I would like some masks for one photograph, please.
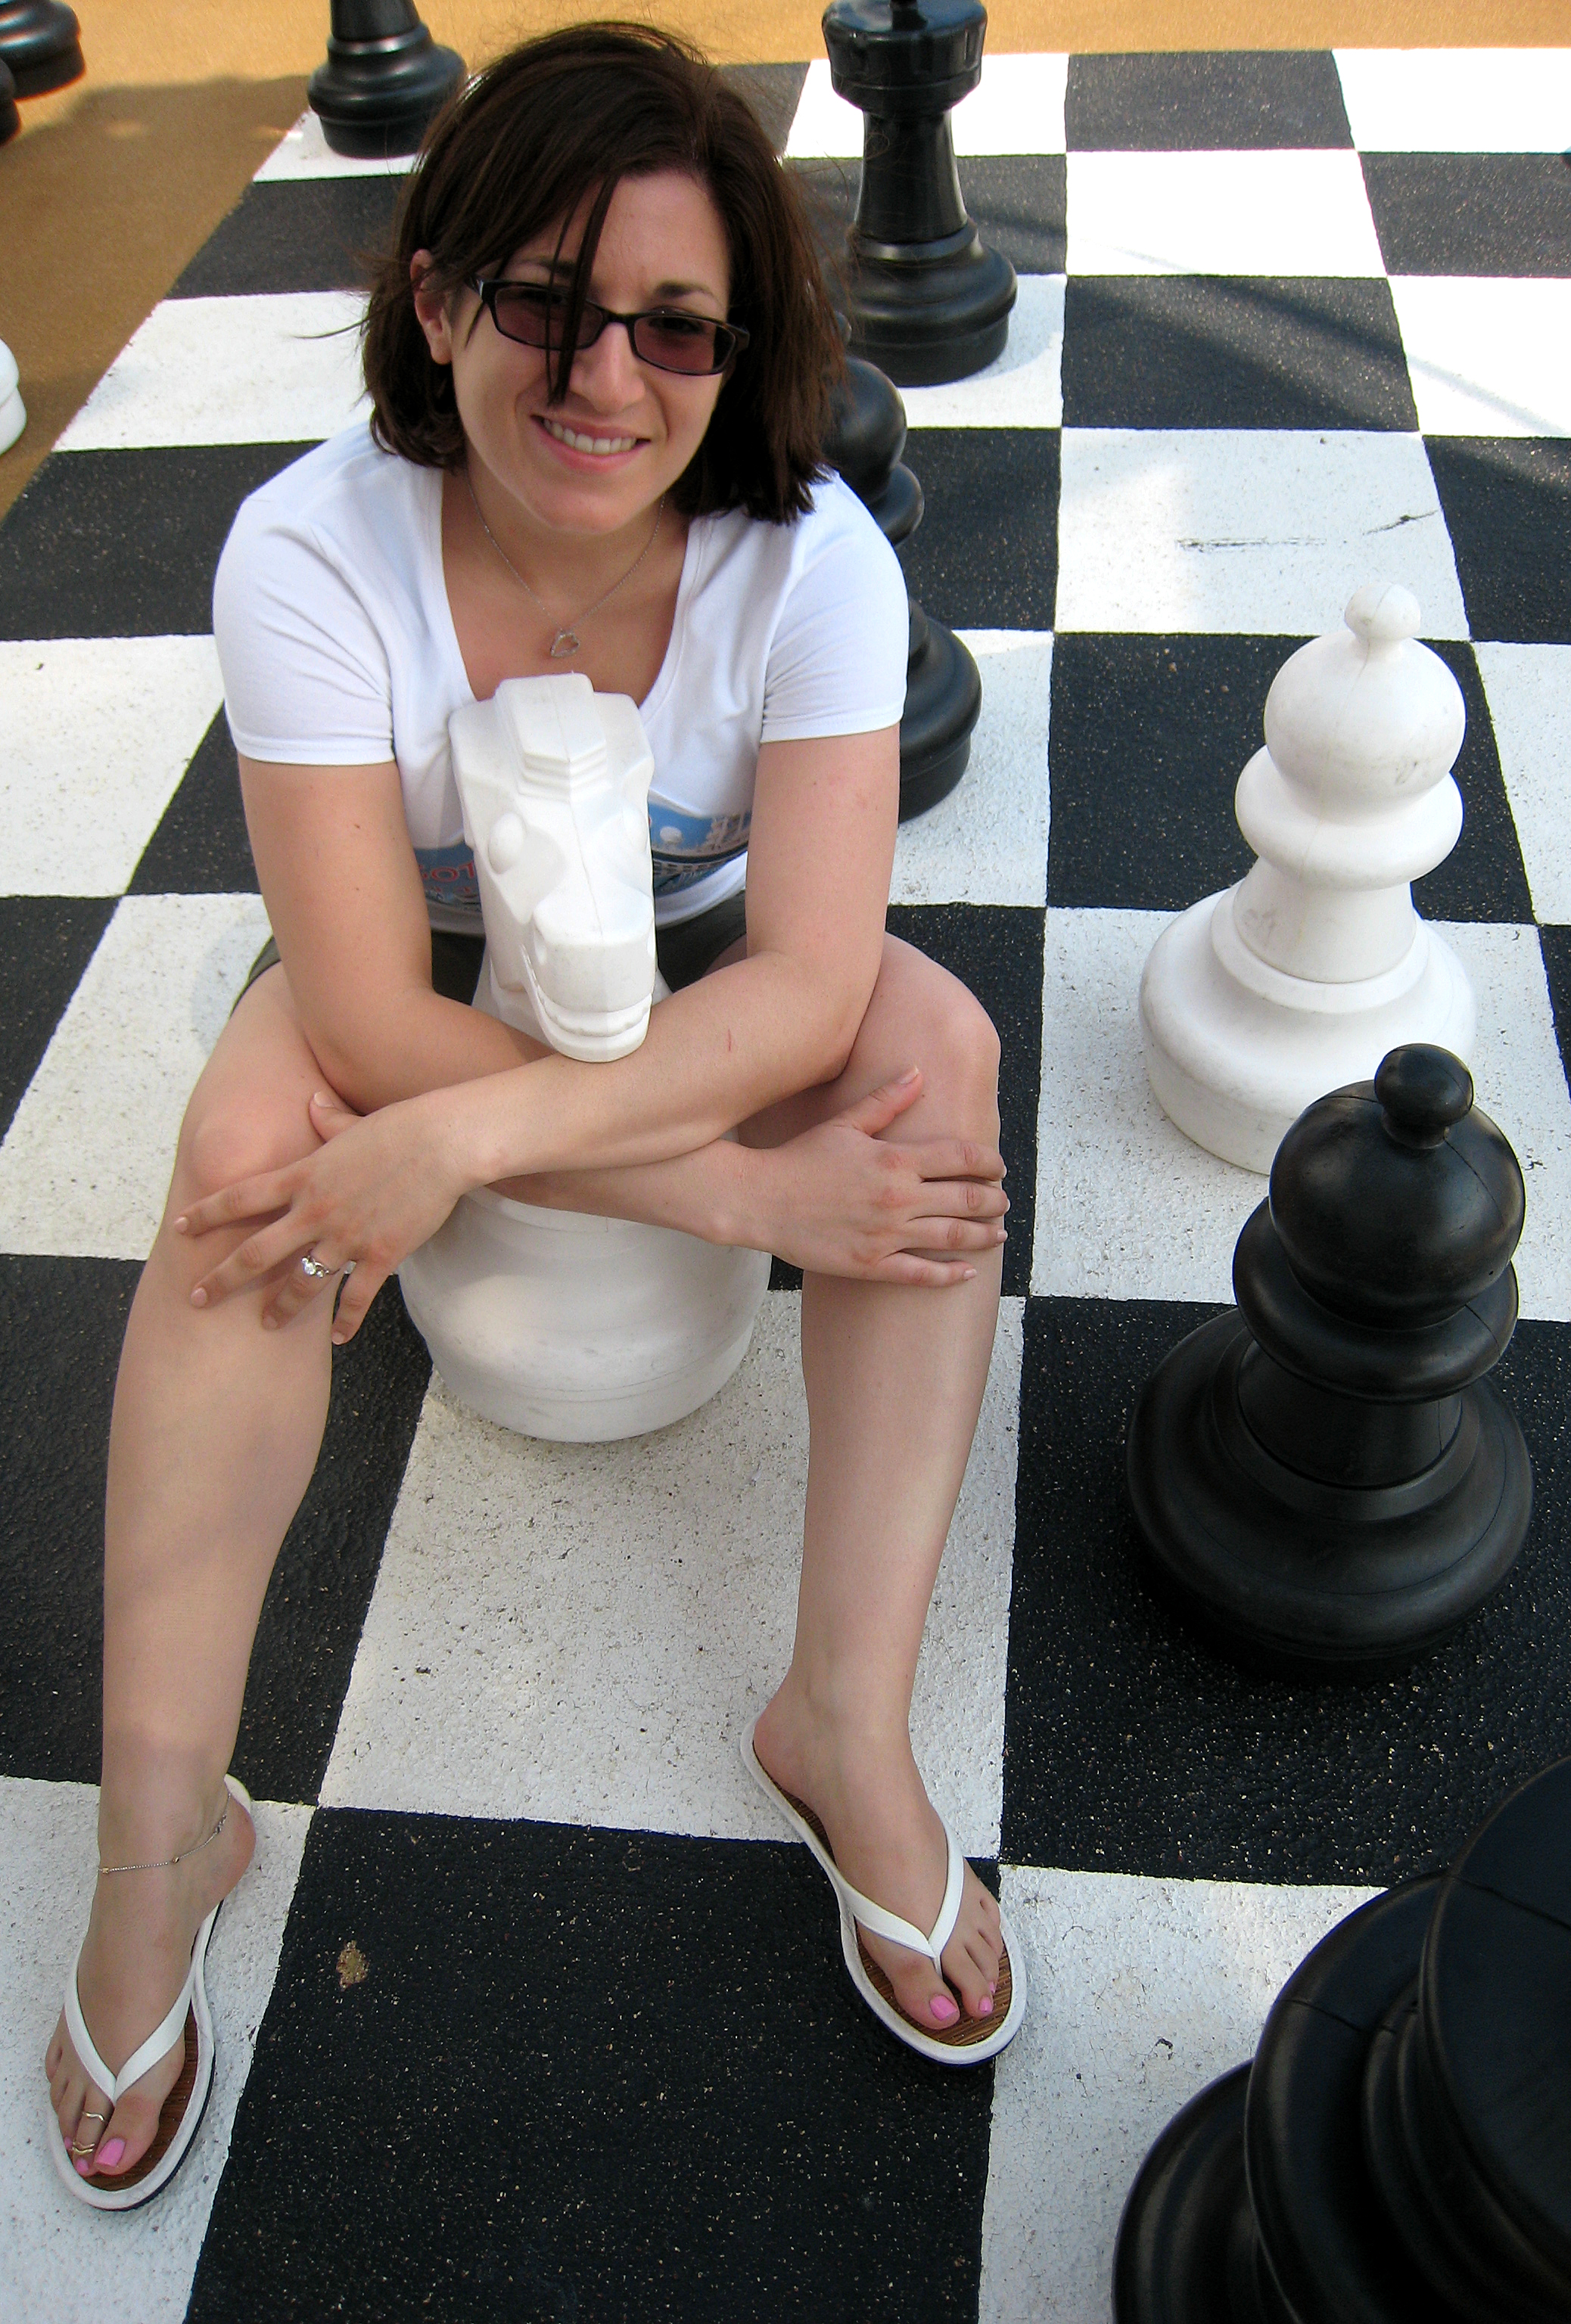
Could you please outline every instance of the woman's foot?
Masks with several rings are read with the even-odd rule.
[[[171,2008],[188,1973],[193,1943],[202,1922],[241,1877],[254,1850],[254,1827],[243,1803],[226,1792],[227,1811],[222,1833],[174,1866],[100,1877],[77,1972],[82,2015],[105,2063],[116,2071]],[[43,2061],[61,2135],[81,2176],[119,2176],[134,2166],[154,2138],[164,2101],[179,2077],[184,2059],[184,2034],[112,2107],[78,2059],[62,2012]],[[155,1838],[138,1847],[134,1831],[125,1836],[127,1862],[156,1858],[162,1845]],[[178,1834],[167,1852],[182,1845]],[[208,1829],[221,1811],[215,1805]]]
[[[824,1827],[839,1871],[862,1895],[924,1930],[932,1929],[943,1903],[948,1862],[943,1827],[927,1795],[904,1731],[887,1738],[848,1728],[809,1709],[789,1676],[753,1730],[753,1748],[760,1763],[777,1786],[811,1807]],[[900,2006],[915,2024],[943,2034],[965,2015],[984,2021],[993,2014],[1002,1947],[998,1904],[967,1864],[958,1920],[942,1955],[943,1978],[928,1958],[859,1927],[862,1945],[888,1978]]]

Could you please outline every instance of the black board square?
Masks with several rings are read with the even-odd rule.
[[[975,2319],[993,2072],[930,2066],[891,2040],[846,1979],[830,1894],[802,1848],[516,1822],[321,1810],[312,1821],[273,1989],[192,2286],[189,2324],[341,2317],[465,2324],[480,2316],[717,2324],[762,2317]]]
[[[257,893],[258,882],[251,853],[240,791],[237,760],[224,710],[218,710],[139,862],[128,888],[130,893]]]
[[[1571,643],[1571,442],[1549,439],[1428,437],[1425,442],[1454,552],[1473,639],[1540,643]]]
[[[0,1138],[8,1130],[17,1106],[40,1064],[57,1025],[100,940],[115,908],[115,899],[23,897],[0,897]]]
[[[1571,159],[1560,154],[1363,153],[1363,171],[1382,251],[1389,274],[1471,275],[1495,277],[1562,277],[1571,273]]]
[[[1062,372],[1065,426],[1093,428],[1418,429],[1418,420],[1391,294],[1385,281],[1320,278],[1278,279],[1140,275],[1073,276],[1067,280]]]
[[[1066,263],[1067,166],[1063,154],[963,156],[958,165],[965,206],[983,241],[1022,273],[1062,273]],[[844,236],[854,217],[861,164],[855,158],[794,161],[790,166],[803,189],[818,244],[829,263],[832,280],[842,280]]]
[[[211,631],[212,576],[236,511],[248,494],[312,447],[271,443],[57,453],[47,458],[0,526],[0,636],[7,639],[201,634]]]
[[[903,456],[923,484],[926,512],[901,555],[910,591],[928,613],[952,627],[1052,629],[1056,595],[1061,439],[1057,429],[922,428],[910,431]]]
[[[169,295],[182,298],[354,290],[367,288],[373,257],[391,244],[393,220],[404,181],[402,176],[372,176],[254,182],[187,266]]]
[[[1412,884],[1414,905],[1426,918],[1437,920],[1529,923],[1533,917],[1530,892],[1503,780],[1489,710],[1472,647],[1460,641],[1432,641],[1431,648],[1450,668],[1463,692],[1466,725],[1462,750],[1452,771],[1465,802],[1462,835],[1451,853],[1430,873]]]
[[[1156,1877],[1385,1885],[1443,1864],[1508,1791],[1571,1748],[1571,1325],[1523,1322],[1494,1377],[1524,1428],[1535,1470],[1536,1504],[1529,1540],[1502,1588],[1446,1646],[1404,1674],[1374,1684],[1298,1683],[1252,1675],[1204,1647],[1143,1586],[1123,1478],[1124,1438],[1138,1389],[1163,1354],[1215,1310],[1169,1303],[1032,1300],[1027,1307],[1006,1715],[1002,1856],[1008,1861]]]
[[[803,63],[737,64],[722,68],[722,78],[746,99],[770,138],[777,155],[784,152],[807,77],[808,65]]]
[[[1564,926],[1544,926],[1539,930],[1557,1040],[1567,1084],[1571,1089],[1571,928]]]
[[[1329,51],[1247,51],[1071,55],[1069,60],[1066,105],[1067,143],[1069,151],[1142,151],[1345,148],[1353,143],[1333,57]]]

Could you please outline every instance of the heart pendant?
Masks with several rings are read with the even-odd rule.
[[[580,650],[580,641],[575,632],[567,627],[558,631],[549,649],[550,658],[558,659],[570,657]]]

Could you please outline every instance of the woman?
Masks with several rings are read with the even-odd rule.
[[[212,1916],[254,1847],[245,1798],[226,1777],[262,1594],[320,1445],[333,1342],[352,1337],[380,1283],[469,1188],[497,1181],[529,1201],[648,1221],[781,1254],[805,1268],[801,1341],[812,1431],[799,1625],[791,1667],[746,1748],[755,1774],[855,1905],[846,1960],[864,1993],[901,2039],[953,2061],[993,2054],[1020,2019],[995,1904],[948,1842],[910,1755],[908,1712],[919,1638],[988,1370],[1003,1236],[993,1029],[962,985],[883,931],[895,825],[907,615],[898,566],[860,503],[818,465],[838,340],[792,190],[746,106],[679,42],[637,29],[599,25],[533,42],[485,72],[431,133],[367,316],[365,365],[375,416],[287,469],[241,509],[216,583],[215,622],[254,850],[274,935],[189,1101],[168,1205],[129,1323],[113,1418],[107,1510],[101,1871],[91,1921],[47,2061],[61,2168],[88,2201],[121,2209],[157,2190],[189,2143],[211,2060],[200,1969]],[[507,678],[567,669],[638,700],[653,752],[660,960],[673,991],[631,1057],[590,1066],[556,1056],[471,1006],[481,952],[479,913],[447,749],[448,717]]]

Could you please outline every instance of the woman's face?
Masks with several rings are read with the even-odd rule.
[[[503,337],[469,288],[447,300],[416,289],[416,308],[434,359],[452,364],[456,398],[471,456],[512,499],[525,523],[548,532],[605,536],[637,522],[686,469],[705,434],[724,375],[689,376],[661,371],[634,356],[626,328],[609,322],[591,346],[578,350],[563,401],[551,404],[548,354]],[[673,172],[621,180],[610,203],[594,261],[587,295],[598,305],[622,313],[675,306],[723,320],[728,312],[729,272],[725,231],[707,190],[693,179]],[[503,271],[509,280],[548,281],[559,235],[553,226],[514,252]],[[564,235],[556,281],[576,259],[587,201]],[[429,254],[414,259],[416,284]]]

